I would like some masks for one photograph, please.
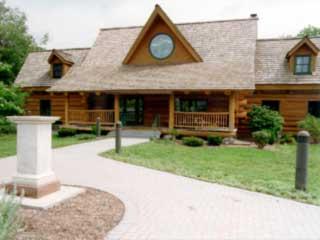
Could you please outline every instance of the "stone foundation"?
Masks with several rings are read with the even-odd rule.
[[[55,182],[48,183],[44,185],[36,187],[24,185],[17,185],[13,183],[6,184],[5,187],[5,188],[8,193],[12,193],[14,191],[14,187],[16,191],[16,195],[25,197],[34,198],[40,198],[47,195],[60,190],[61,185],[59,181],[53,181]]]

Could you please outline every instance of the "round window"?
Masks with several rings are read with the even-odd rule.
[[[163,33],[155,35],[150,42],[150,44],[149,49],[152,56],[157,59],[164,59],[169,57],[172,53],[174,49],[174,43],[172,37],[166,34]]]

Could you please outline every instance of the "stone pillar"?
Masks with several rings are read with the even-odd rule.
[[[26,116],[13,116],[7,118],[17,124],[17,171],[13,178],[13,182],[8,186],[9,190],[15,185],[19,194],[23,188],[24,196],[29,197],[38,198],[54,192],[60,190],[60,184],[55,174],[52,170],[52,147],[51,149],[52,133],[51,128],[53,122],[57,121],[59,117]]]

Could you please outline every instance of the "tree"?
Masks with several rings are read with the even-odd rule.
[[[0,135],[3,134],[14,133],[16,129],[15,130],[15,125],[10,122],[6,119],[6,116],[13,115],[20,115],[24,113],[23,107],[27,94],[21,90],[18,86],[12,85],[13,86],[4,85],[6,84],[0,82]]]
[[[28,53],[35,50],[40,49],[34,38],[28,33],[28,29],[26,23],[26,18],[25,14],[17,9],[14,9],[7,6],[4,0],[0,0],[0,82],[3,82],[7,84],[11,84],[18,73]],[[47,35],[45,35],[43,44],[45,44],[47,39]]]
[[[303,37],[307,36],[311,37],[320,36],[320,29],[319,27],[311,26],[313,25],[309,25],[306,27],[297,34],[297,37]]]

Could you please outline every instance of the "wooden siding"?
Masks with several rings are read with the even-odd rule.
[[[154,120],[156,115],[159,114],[160,118],[160,126],[163,127],[168,127],[169,111],[169,95],[145,95],[144,98],[144,126],[148,126],[148,127],[152,126],[152,124]]]
[[[51,94],[47,92],[43,91],[39,92],[35,91],[34,92],[30,92],[26,102],[25,109],[26,114],[31,115],[39,115],[40,113],[40,100],[51,100],[51,115],[54,116],[60,116],[62,121],[64,122],[65,118],[65,101],[68,96],[69,100],[69,109],[77,109],[75,110],[87,109],[87,103],[85,97],[77,93],[72,93],[67,96],[63,93],[59,93]]]
[[[308,109],[308,102],[311,101],[320,100],[320,91],[309,91],[305,90],[301,91],[288,91],[275,90],[271,91],[256,91],[253,95],[241,96],[242,99],[247,99],[247,105],[244,106],[244,108],[249,109],[254,105],[261,105],[263,100],[280,100],[280,113],[284,118],[285,122],[284,127],[284,132],[290,132],[294,133],[299,130],[297,124],[300,121],[307,115]],[[238,133],[241,135],[247,135],[250,133],[248,127],[248,119],[237,119],[237,123]]]
[[[150,29],[146,34],[130,59],[129,64],[137,65],[158,64],[173,64],[182,63],[195,62],[193,57],[187,50],[176,36],[162,19],[159,16],[153,23],[152,27]],[[159,33],[165,33],[170,35],[173,39],[175,46],[173,53],[167,58],[163,60],[158,60],[152,57],[149,51],[149,44],[153,37]]]

